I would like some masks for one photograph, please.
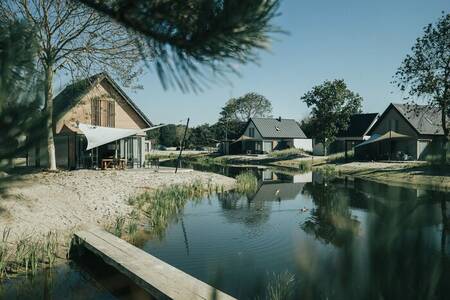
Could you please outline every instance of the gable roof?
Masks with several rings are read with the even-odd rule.
[[[53,118],[57,121],[69,110],[75,106],[95,85],[105,80],[112,86],[115,90],[133,109],[137,114],[149,127],[153,126],[152,122],[147,117],[127,95],[113,79],[106,73],[103,72],[87,78],[79,80],[66,86],[54,99]]]
[[[337,135],[337,137],[361,137],[365,136],[377,119],[379,115],[378,113],[366,113],[362,114],[356,114],[351,116],[347,129],[340,131]]]
[[[285,119],[277,118],[279,119],[271,118],[252,118],[248,121],[253,123],[263,138],[307,138],[296,121],[292,119]]]
[[[378,120],[376,125],[371,128],[375,128],[382,120],[390,109],[395,109],[404,119],[418,134],[427,135],[443,135],[443,130],[441,124],[441,110],[427,105],[409,104],[405,104],[391,103],[388,107],[383,113]]]

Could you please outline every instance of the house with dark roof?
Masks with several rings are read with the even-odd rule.
[[[438,142],[443,136],[443,130],[441,126],[441,112],[439,109],[425,105],[391,103],[368,132],[371,138],[360,144],[355,147],[356,155],[360,158],[367,159],[420,160],[424,159],[434,146],[439,144]]]
[[[145,134],[144,132],[103,145],[86,152],[87,141],[85,136],[77,125],[81,123],[107,128],[128,129],[142,129],[152,127],[152,123],[147,117],[108,74],[100,73],[68,85],[54,98],[53,122],[54,137],[57,167],[70,169],[96,167],[100,166],[101,161],[114,157],[124,161],[130,167],[139,167],[143,165],[146,146]],[[47,166],[46,140],[41,146],[29,151],[27,160],[29,166]]]
[[[247,123],[244,131],[240,138],[233,143],[241,143],[241,153],[254,154],[269,153],[273,151],[289,148],[295,148],[302,149],[306,151],[312,151],[312,140],[307,138],[296,121],[292,119],[284,119],[280,118],[250,118]]]
[[[351,116],[347,128],[338,132],[336,136],[335,140],[330,146],[330,153],[346,152],[353,149],[356,145],[370,138],[369,132],[378,119],[379,115],[378,113],[362,113],[360,114],[356,114]]]

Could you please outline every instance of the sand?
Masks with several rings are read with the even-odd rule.
[[[55,173],[44,172],[32,174],[22,175],[19,181],[8,187],[6,195],[1,196],[0,209],[0,232],[5,228],[11,228],[10,242],[29,235],[41,235],[53,230],[67,234],[76,230],[102,226],[117,217],[125,215],[131,211],[132,207],[127,203],[130,196],[134,195],[149,189],[154,189],[165,185],[186,183],[196,180],[224,187],[228,189],[233,187],[235,183],[234,179],[216,174],[183,169],[178,174],[174,174],[173,169],[164,168],[158,171],[147,169],[119,171],[101,171],[89,170],[63,171]]]

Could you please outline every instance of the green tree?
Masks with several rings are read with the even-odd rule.
[[[234,139],[239,137],[244,129],[245,125],[249,118],[254,117],[267,117],[271,115],[272,111],[272,106],[270,101],[263,96],[252,92],[253,93],[248,93],[238,98],[232,98],[226,102],[220,113],[220,117],[218,121],[214,126],[215,135],[217,140],[226,139]]]
[[[312,137],[316,138],[319,142],[323,143],[325,150],[333,142],[338,131],[346,129],[350,120],[351,115],[361,112],[362,97],[348,89],[344,81],[341,78],[340,80],[326,81],[320,85],[313,87],[312,90],[303,95],[301,99],[311,110],[310,121],[310,125]]]
[[[427,25],[424,29],[423,35],[417,39],[415,45],[411,48],[412,53],[407,55],[396,73],[394,77],[394,81],[400,89],[408,94],[408,98],[411,102],[415,102],[417,98],[423,98],[427,103],[431,107],[439,109],[441,113],[441,124],[444,135],[441,156],[442,163],[446,163],[448,149],[450,129],[450,59],[450,14],[443,14],[441,18],[434,24]]]
[[[272,111],[272,107],[271,103],[267,98],[262,95],[252,92],[244,95],[238,98],[231,98],[222,109],[221,113],[221,117],[227,118],[235,121],[244,122],[248,121],[249,118],[256,117],[267,117],[271,115]]]
[[[191,147],[198,147],[213,146],[216,142],[215,136],[209,124],[204,124],[193,128],[192,129],[189,135],[188,141],[188,145]]]
[[[177,146],[177,126],[173,124],[168,125],[160,128],[160,133],[159,140],[162,145],[169,147]]]

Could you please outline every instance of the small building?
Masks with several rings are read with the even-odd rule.
[[[336,153],[343,152],[347,153],[348,150],[352,150],[355,146],[369,139],[370,137],[369,132],[378,119],[380,115],[377,113],[364,113],[360,114],[356,114],[351,116],[347,128],[338,132],[336,136],[335,141],[330,145],[330,149],[329,153]]]
[[[281,150],[289,148],[295,148],[302,149],[306,151],[312,151],[312,140],[307,138],[296,121],[292,119],[284,119],[280,118],[250,118],[247,123],[244,131],[241,137],[234,142],[241,144],[241,153],[254,154],[269,153],[276,150]]]
[[[100,73],[91,77],[76,82],[65,87],[54,99],[53,129],[57,167],[67,169],[90,168],[100,167],[103,159],[110,159],[114,157],[123,161],[129,167],[141,167],[144,163],[146,148],[151,146],[146,143],[146,133],[142,132],[124,137],[105,144],[100,145],[91,150],[87,150],[88,140],[78,124],[87,124],[93,128],[97,127],[107,133],[124,132],[132,132],[151,127],[152,123],[111,77],[105,73]],[[46,140],[41,142],[41,146],[28,152],[27,161],[27,166],[44,167],[48,165]]]
[[[439,141],[443,136],[443,130],[441,126],[441,112],[439,109],[425,105],[407,104],[399,104],[391,103],[372,127],[368,133],[372,137],[355,147],[355,154],[358,158],[365,159],[414,160],[423,160],[432,149],[435,144],[439,148]]]

